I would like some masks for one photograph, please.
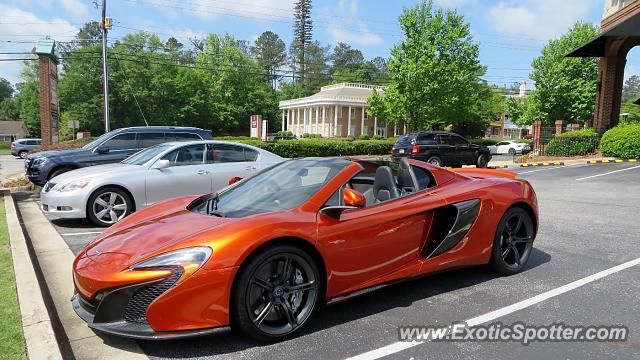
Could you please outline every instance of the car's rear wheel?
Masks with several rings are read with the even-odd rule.
[[[24,150],[20,151],[18,155],[19,155],[20,158],[25,159],[26,159],[28,155],[28,151]]]
[[[480,168],[484,168],[487,166],[488,162],[488,158],[486,154],[480,154],[477,159],[476,162],[476,167]]]
[[[510,148],[508,152],[510,156],[511,155],[512,156],[516,154],[516,150],[514,148]]]
[[[252,257],[242,268],[235,283],[231,298],[231,310],[232,324],[248,336],[263,341],[278,341],[289,337],[305,325],[319,306],[321,299],[321,281],[318,267],[310,255],[296,247],[285,245],[278,245],[267,249]]]
[[[530,256],[532,250],[534,237],[534,226],[532,218],[527,211],[520,207],[512,207],[504,214],[499,223],[495,234],[490,264],[493,269],[499,273],[508,275],[517,273],[523,270]]]
[[[427,159],[427,163],[428,163],[435,166],[441,166],[441,159],[437,156],[432,156]]]
[[[95,191],[90,197],[87,205],[87,215],[91,222],[99,226],[110,226],[121,220],[132,212],[132,201],[129,195],[118,187],[105,187]]]

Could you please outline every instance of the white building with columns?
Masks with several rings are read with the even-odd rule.
[[[370,117],[366,111],[368,107],[367,99],[376,91],[379,95],[384,95],[384,87],[352,83],[340,83],[322,87],[320,92],[308,97],[281,101],[278,106],[282,111],[282,131],[292,131],[295,136],[301,136],[306,133],[313,134],[320,134],[324,137],[342,137],[351,136],[358,137],[364,133],[370,136],[377,135],[385,137],[394,136],[405,132],[402,125],[387,124],[384,120]]]

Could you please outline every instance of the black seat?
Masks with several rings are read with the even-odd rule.
[[[382,202],[397,198],[399,197],[398,189],[397,189],[392,171],[388,166],[381,166],[376,169],[373,187],[374,202]]]
[[[400,190],[402,196],[412,193],[416,192],[418,189],[418,182],[414,172],[411,169],[411,167],[407,161],[406,158],[402,158],[399,165],[398,178],[398,186]]]

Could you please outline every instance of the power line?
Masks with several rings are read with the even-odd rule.
[[[129,82],[126,72],[122,66],[119,59],[117,57],[116,59],[117,61],[119,66],[122,71],[128,86],[130,89],[136,104],[144,121],[147,127],[149,125],[143,112],[138,101],[134,91]]]

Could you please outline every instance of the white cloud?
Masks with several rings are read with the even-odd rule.
[[[68,40],[77,34],[78,29],[66,20],[59,18],[44,19],[39,17],[33,13],[21,10],[11,5],[0,4],[0,13],[3,20],[0,24],[0,40],[7,40],[16,42],[14,43],[8,43],[4,42],[0,43],[2,51],[7,52],[30,52],[35,45],[35,41],[48,36],[58,41],[63,41]],[[18,77],[21,61],[1,61],[0,66],[2,77],[6,78],[13,83],[19,81]],[[6,56],[3,58],[21,58],[26,56],[15,55],[17,56]]]
[[[86,4],[79,0],[61,0],[62,5],[65,10],[76,20],[81,21],[85,21],[89,20],[90,15],[89,8]]]
[[[192,2],[158,3],[151,3],[155,7],[165,12],[170,17],[175,19],[181,15],[188,17],[194,16],[202,20],[211,20],[223,16],[229,16],[240,17],[264,20],[290,20],[294,5],[295,0],[243,0],[225,1],[220,3],[200,0],[193,0]]]
[[[335,42],[343,42],[363,46],[380,45],[383,41],[382,37],[368,28],[365,22],[358,15],[358,0],[340,0],[338,4],[338,9],[337,13],[341,17],[337,19],[330,20],[327,30],[330,35]]]
[[[522,36],[537,39],[547,39],[559,36],[567,31],[577,21],[585,19],[594,6],[601,6],[601,0],[524,0],[520,1],[501,2],[488,8],[486,12],[486,21],[491,27],[502,35],[511,36]]]

